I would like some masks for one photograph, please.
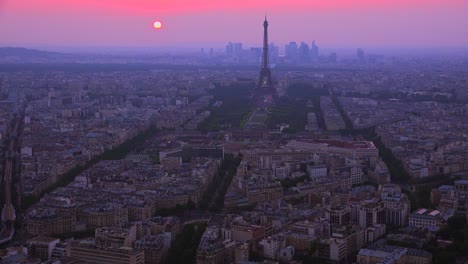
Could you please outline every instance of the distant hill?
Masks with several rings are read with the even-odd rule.
[[[0,58],[10,57],[31,58],[42,58],[61,57],[65,55],[66,54],[61,53],[44,51],[33,49],[29,49],[18,47],[0,47]]]

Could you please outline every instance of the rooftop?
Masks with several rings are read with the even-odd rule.
[[[421,208],[411,213],[414,215],[418,215],[435,216],[439,215],[442,213],[438,210],[435,210],[423,208]]]

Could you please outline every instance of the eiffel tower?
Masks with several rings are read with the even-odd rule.
[[[268,30],[268,21],[265,15],[265,20],[263,24],[264,30],[263,51],[261,68],[259,77],[255,93],[255,97],[256,97],[258,101],[270,101],[271,104],[276,97],[276,92],[274,88],[273,83],[271,71],[269,63],[269,59]]]

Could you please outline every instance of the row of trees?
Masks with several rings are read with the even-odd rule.
[[[292,178],[288,177],[284,179],[280,180],[280,182],[284,190],[286,190],[292,187],[296,187],[298,183],[306,182],[304,181],[310,180],[310,177],[306,175],[304,175],[296,178]]]
[[[381,140],[381,138],[376,135],[374,129],[374,134],[375,136],[373,141],[375,145],[378,149],[381,156],[383,160],[386,164],[392,177],[392,181],[398,183],[409,183],[411,178],[411,177],[406,171],[402,162],[394,156],[393,152],[385,146],[385,145]]]
[[[209,210],[215,212],[220,212],[224,204],[224,197],[231,182],[233,178],[236,173],[241,160],[241,156],[235,156],[232,154],[226,154],[217,174],[214,178],[208,189],[204,194],[200,203],[200,209],[205,210]]]
[[[433,255],[433,263],[435,264],[456,263],[457,259],[463,258],[465,261],[468,257],[468,226],[466,218],[463,214],[459,216],[454,216],[448,219],[448,223],[446,227],[440,230],[437,234],[437,239],[444,240],[449,240],[453,241],[453,243],[443,248],[442,248],[437,244],[437,240],[433,240],[429,243],[424,246],[424,249],[432,253]]]
[[[23,197],[21,204],[21,209],[26,209],[35,203],[40,200],[43,195],[50,192],[59,187],[63,187],[71,183],[75,178],[77,176],[87,169],[91,167],[102,160],[118,160],[123,158],[134,149],[143,145],[147,138],[154,136],[159,130],[154,126],[151,127],[129,140],[112,149],[107,150],[100,155],[94,158],[82,166],[78,166],[72,169],[60,177],[58,181],[41,192],[41,194],[37,196],[33,195]]]
[[[345,124],[346,128],[350,130],[354,130],[354,126],[352,122],[349,118],[342,106],[338,99],[335,95],[332,95],[332,100],[341,116]]]
[[[200,242],[202,236],[206,228],[206,224],[198,223],[188,224],[184,226],[180,234],[176,236],[176,238],[173,242],[169,251],[167,263],[193,263],[196,256],[196,251]]]

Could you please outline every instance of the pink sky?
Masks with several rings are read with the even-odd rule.
[[[412,46],[416,45],[439,46],[468,46],[468,0],[268,0],[73,0],[0,0],[0,45],[109,46],[150,46],[192,43],[217,43],[222,44],[228,41],[240,41],[253,45],[260,45],[262,40],[262,20],[266,10],[270,23],[270,41],[281,44],[291,41],[305,41],[310,42],[314,39],[322,45],[343,45]],[[153,30],[152,21],[159,19],[165,24],[163,30]]]

